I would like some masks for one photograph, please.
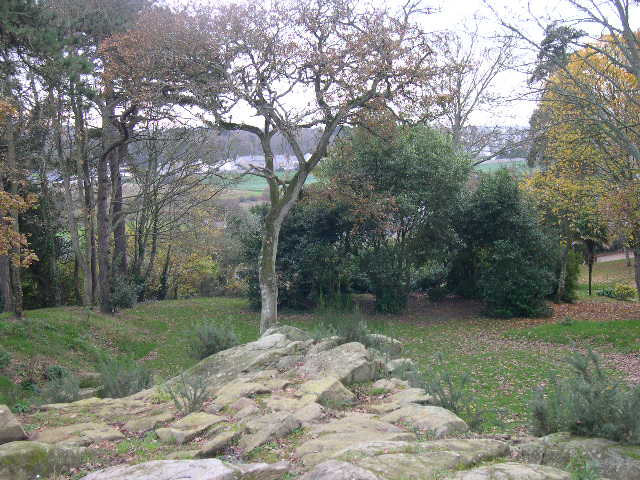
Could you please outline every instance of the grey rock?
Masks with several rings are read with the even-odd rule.
[[[640,446],[622,445],[609,440],[598,438],[586,438],[573,436],[568,433],[556,433],[533,441],[512,447],[512,453],[514,457],[529,463],[537,463],[564,469],[574,456],[583,456],[597,463],[602,476],[612,480],[640,479]]]
[[[48,444],[32,441],[17,441],[0,445],[0,480],[33,480],[36,476],[47,477],[62,470],[78,466],[82,463],[84,448]]]
[[[307,355],[305,363],[299,370],[302,376],[319,377],[334,376],[346,385],[358,382],[364,382],[378,379],[384,368],[384,364],[375,353],[365,348],[361,343],[351,342],[336,347],[313,355]]]
[[[380,478],[371,472],[355,465],[345,462],[333,460],[329,460],[318,465],[310,472],[301,477],[301,480],[380,480]]]
[[[510,462],[481,467],[466,471],[460,472],[448,478],[452,480],[571,480],[571,475],[564,471],[552,467],[537,465]]]
[[[28,437],[20,424],[10,410],[6,405],[0,405],[0,444],[22,440],[26,440]]]
[[[453,435],[467,432],[469,428],[465,422],[453,413],[441,407],[433,406],[407,405],[399,409],[393,411],[380,418],[382,421],[393,423],[404,423],[409,425],[416,429],[426,432],[434,436],[434,438],[445,438]]]
[[[291,326],[287,325],[277,325],[266,330],[262,335],[262,337],[278,334],[284,335],[287,338],[292,342],[295,341],[301,341],[305,342],[311,339],[310,335],[306,332],[296,327]]]
[[[281,462],[274,464],[257,464],[237,465],[228,464],[216,459],[204,459],[202,460],[167,460],[153,461],[130,466],[118,466],[92,473],[84,477],[83,480],[174,480],[178,479],[201,480],[276,480],[289,470],[289,463]]]

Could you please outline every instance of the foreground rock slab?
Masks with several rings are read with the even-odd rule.
[[[342,461],[330,460],[319,465],[313,470],[302,477],[301,480],[380,480],[380,478],[371,472],[355,465]]]
[[[281,462],[274,464],[258,464],[236,465],[228,464],[216,459],[206,459],[204,460],[167,460],[153,461],[131,466],[118,466],[92,473],[82,479],[85,480],[175,480],[179,479],[202,480],[273,480],[279,479],[291,469],[287,462]]]
[[[553,466],[559,468],[563,468],[570,462],[572,457],[583,456],[593,461],[597,462],[600,475],[611,480],[621,480],[640,479],[640,446],[624,446],[609,440],[598,438],[585,438],[572,436],[568,433],[556,433],[512,448],[514,456],[527,462]]]
[[[45,478],[64,469],[72,468],[81,464],[84,450],[83,448],[54,445],[31,441],[18,441],[4,444],[0,446],[0,480],[31,480],[39,476]]]
[[[314,354],[309,354],[300,370],[301,375],[316,378],[330,376],[338,378],[343,384],[347,385],[358,382],[365,382],[377,379],[385,367],[383,361],[372,351],[365,348],[361,343],[351,342]]]
[[[452,480],[571,480],[571,475],[567,472],[551,467],[539,465],[522,464],[510,462],[482,467],[463,472],[460,472],[449,478]]]
[[[24,440],[28,438],[22,427],[6,405],[0,405],[0,444],[17,441]]]
[[[192,440],[197,436],[209,429],[212,426],[221,422],[225,421],[225,417],[201,412],[196,412],[188,415],[174,423],[170,427],[157,429],[156,433],[162,442],[169,443],[183,444]]]
[[[381,417],[381,420],[386,422],[395,423],[401,422],[421,431],[426,432],[438,439],[447,437],[469,431],[469,427],[465,422],[452,412],[441,407],[433,406],[425,406],[410,404]]]
[[[51,428],[37,433],[33,439],[40,442],[73,446],[86,446],[104,441],[110,441],[123,440],[125,437],[120,431],[106,424],[89,422],[91,423],[81,423],[60,427]]]

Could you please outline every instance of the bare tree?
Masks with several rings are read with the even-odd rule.
[[[396,107],[416,94],[418,89],[432,79],[436,72],[432,39],[413,19],[424,11],[418,1],[407,1],[397,12],[385,7],[360,6],[356,0],[330,0],[265,2],[253,0],[247,2],[201,10],[192,15],[161,10],[151,11],[133,32],[112,40],[111,51],[117,80],[135,90],[137,95],[150,101],[160,94],[182,105],[197,105],[212,124],[222,129],[246,131],[258,137],[264,157],[264,164],[251,166],[250,173],[265,178],[268,184],[270,207],[264,221],[264,232],[260,259],[261,331],[277,322],[277,286],[275,266],[280,229],[283,221],[296,202],[307,177],[325,155],[331,139],[339,126],[352,121],[363,109],[382,106]],[[291,178],[280,178],[275,169],[271,142],[276,133],[282,133],[298,162],[298,169]],[[297,134],[303,128],[320,127],[321,131],[308,157],[302,149]],[[237,118],[254,119],[245,122]]]
[[[539,92],[566,110],[566,115],[547,124],[547,128],[554,128],[563,123],[571,126],[581,135],[574,141],[599,150],[601,155],[591,155],[589,171],[607,180],[615,188],[622,192],[637,192],[640,168],[640,39],[633,26],[634,16],[640,14],[640,7],[635,0],[563,0],[566,15],[562,18],[544,19],[532,17],[532,23],[539,28],[537,38],[534,30],[501,20],[511,37],[516,38],[535,52],[537,59],[532,75],[532,83],[541,87]],[[626,223],[633,223],[628,240],[636,258],[635,266],[636,286],[640,292],[640,223],[633,201],[627,197],[630,202],[629,213],[633,219],[627,218]],[[549,81],[554,75],[556,80]]]

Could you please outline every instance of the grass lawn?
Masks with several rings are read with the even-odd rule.
[[[606,287],[612,287],[617,284],[623,284],[631,286],[635,286],[634,269],[633,264],[627,267],[626,259],[611,261],[594,263],[592,277],[592,291],[594,299],[597,295],[597,292]],[[586,266],[581,266],[579,281],[580,285],[579,292],[580,298],[588,298],[588,271]],[[601,299],[606,297],[598,297]]]
[[[472,302],[450,299],[435,305],[418,298],[404,315],[392,316],[365,315],[371,329],[400,339],[405,344],[405,355],[413,359],[424,373],[446,369],[458,374],[470,374],[473,380],[472,388],[483,408],[496,410],[488,415],[489,420],[501,419],[503,426],[491,428],[500,432],[525,431],[527,422],[527,403],[534,388],[549,381],[554,375],[566,375],[570,372],[564,360],[573,341],[582,346],[592,346],[606,354],[614,353],[622,357],[619,375],[640,373],[638,341],[640,334],[640,305],[636,302],[598,303],[588,304],[618,321],[598,322],[587,319],[580,321],[580,314],[587,304],[568,305],[551,319],[524,319],[498,320],[481,317],[480,306]],[[206,319],[229,323],[243,343],[258,337],[258,314],[249,310],[245,299],[207,298],[146,303],[111,317],[76,308],[58,308],[29,311],[26,319],[20,323],[0,315],[0,344],[13,354],[15,360],[4,378],[0,376],[0,398],[3,382],[24,377],[40,366],[57,363],[76,371],[91,371],[99,357],[106,354],[129,354],[143,362],[161,377],[173,375],[196,362],[188,353],[189,335],[194,323]],[[311,329],[323,318],[318,314],[283,313],[280,322]],[[566,308],[576,320],[570,327],[558,323],[566,314]],[[614,361],[608,367],[618,368]]]

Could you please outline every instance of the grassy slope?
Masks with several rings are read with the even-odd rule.
[[[498,429],[504,431],[521,430],[526,423],[526,405],[533,389],[555,375],[566,375],[568,371],[564,358],[569,344],[588,345],[605,352],[638,354],[640,342],[640,310],[628,302],[617,304],[599,304],[607,313],[611,307],[626,307],[611,314],[595,315],[606,322],[575,320],[572,325],[562,325],[554,320],[497,320],[480,317],[476,305],[450,301],[440,305],[415,309],[400,316],[368,316],[372,328],[404,341],[406,354],[415,360],[423,371],[446,368],[460,374],[469,372],[475,380],[474,389],[484,407],[503,409],[498,415],[506,425]],[[229,322],[244,343],[258,337],[258,314],[250,311],[244,299],[211,298],[146,303],[112,317],[89,312],[81,308],[58,308],[29,311],[24,322],[19,323],[0,315],[0,344],[13,354],[15,361],[9,375],[20,377],[39,365],[57,363],[77,371],[92,370],[101,354],[130,354],[144,362],[163,378],[176,373],[196,362],[188,353],[188,335],[194,323],[206,319]],[[283,314],[281,321],[310,329],[322,319],[316,314]],[[609,279],[621,273],[621,262],[595,265],[598,278]],[[579,319],[582,307],[592,304],[569,305],[573,317]]]

